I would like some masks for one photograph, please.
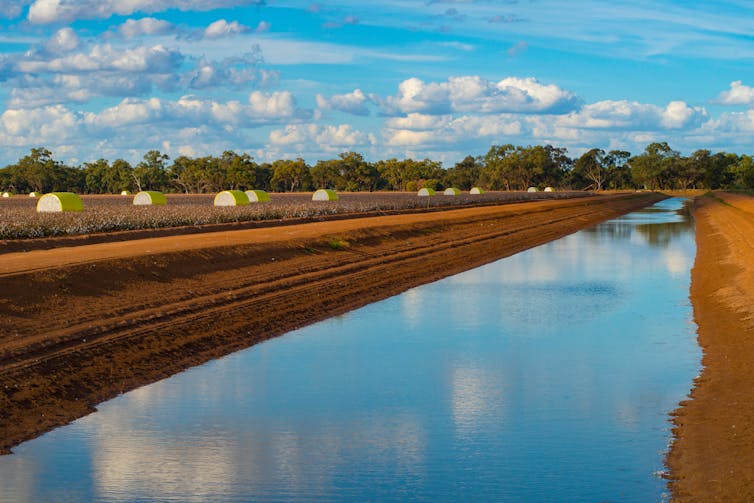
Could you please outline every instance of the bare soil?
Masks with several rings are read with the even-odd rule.
[[[322,319],[337,315],[425,283],[505,257],[647,205],[666,197],[658,194],[642,193],[604,196],[320,222],[275,227],[144,238],[123,241],[122,234],[113,242],[101,242],[101,235],[88,244],[77,239],[75,245],[0,254],[0,407],[0,451],[6,453],[19,443],[92,412],[96,404],[121,393]]]
[[[691,277],[691,294],[699,342],[703,350],[703,369],[688,400],[683,402],[674,415],[674,433],[676,437],[667,460],[670,469],[671,487],[675,501],[690,502],[735,502],[754,501],[754,198],[742,194],[717,193],[696,199],[693,212],[696,224],[697,254]]]

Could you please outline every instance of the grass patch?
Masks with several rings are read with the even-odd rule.
[[[334,250],[345,250],[350,249],[351,244],[347,241],[342,239],[331,239],[328,243],[329,247]]]

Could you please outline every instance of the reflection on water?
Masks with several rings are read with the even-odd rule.
[[[102,405],[99,412],[19,447],[14,455],[0,458],[0,501],[316,501],[320,500],[655,501],[662,499],[666,483],[657,477],[670,436],[667,414],[686,394],[700,362],[688,298],[688,276],[694,253],[693,231],[676,198],[537,248],[295,332],[127,394]]]

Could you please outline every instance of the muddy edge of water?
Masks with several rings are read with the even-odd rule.
[[[754,242],[754,197],[740,194],[717,193],[696,198],[692,209],[696,227],[697,253],[691,276],[691,297],[700,345],[703,351],[702,370],[687,401],[682,402],[673,417],[675,439],[667,459],[671,490],[675,501],[726,501],[754,501],[754,375]]]
[[[392,296],[407,289],[488,263],[665,199],[662,194],[644,193],[604,196],[587,200],[525,204],[393,217],[390,225],[379,225],[367,219],[343,232],[347,221],[319,223],[319,235],[265,243],[249,238],[249,245],[221,246],[223,239],[232,240],[234,233],[214,233],[206,246],[157,255],[140,254],[115,260],[100,257],[99,244],[75,249],[81,263],[35,270],[31,253],[22,266],[33,271],[0,275],[0,324],[8,328],[0,337],[0,451],[7,453],[12,446],[92,412],[95,405],[114,396],[299,327]],[[33,255],[45,264],[45,250]],[[153,244],[144,239],[144,252]],[[98,260],[86,261],[88,252]]]

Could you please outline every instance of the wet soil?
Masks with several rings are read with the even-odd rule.
[[[687,401],[673,415],[675,440],[667,459],[674,501],[688,502],[735,502],[754,501],[754,198],[743,194],[716,193],[695,199],[693,211],[696,224],[697,254],[691,277],[691,295],[699,342],[703,350],[703,368]]]

